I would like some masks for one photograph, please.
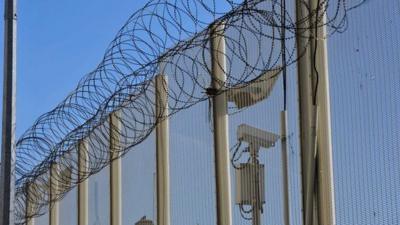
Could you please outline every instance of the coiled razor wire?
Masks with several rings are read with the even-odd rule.
[[[27,130],[17,142],[16,163],[16,191],[15,212],[17,225],[26,223],[26,219],[44,214],[54,202],[62,199],[64,195],[78,184],[108,165],[114,159],[123,155],[148,137],[162,117],[156,114],[154,77],[161,72],[169,77],[168,104],[169,116],[200,102],[208,100],[212,95],[223,93],[227,89],[245,85],[255,80],[266,71],[289,66],[295,63],[298,57],[295,41],[296,34],[311,40],[309,31],[318,26],[327,25],[329,35],[346,30],[348,11],[362,4],[359,0],[351,2],[344,0],[320,0],[318,10],[308,10],[308,16],[296,23],[289,9],[282,8],[279,0],[152,0],[132,15],[110,44],[100,64],[80,81],[76,89],[72,92],[54,109],[38,118],[31,128]],[[227,79],[222,88],[211,93],[209,87],[211,82],[210,27],[216,24],[223,24],[223,32],[219,32],[226,40],[226,72]],[[111,156],[110,143],[115,137],[109,137],[112,132],[117,133],[118,140]],[[79,167],[79,153],[86,152],[84,167]],[[325,12],[329,15],[326,24],[320,23]],[[118,121],[119,126],[110,125],[110,119]],[[281,49],[283,39],[288,42],[285,49]],[[286,61],[282,64],[281,57],[285,50]],[[307,2],[303,1],[304,8],[310,9]],[[50,186],[57,183],[58,188],[54,190]],[[286,36],[282,37],[281,30],[285,30]],[[313,17],[316,23],[309,23]]]

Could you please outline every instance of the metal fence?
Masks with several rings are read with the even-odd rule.
[[[54,112],[49,117],[64,122],[60,132],[45,127],[45,122],[39,124],[45,134],[51,133],[48,147],[37,141],[38,123],[19,140],[20,162],[30,161],[32,165],[17,167],[17,219],[22,223],[41,225],[119,225],[123,224],[198,225],[216,224],[221,225],[267,224],[280,225],[311,224],[313,220],[321,225],[400,224],[400,127],[400,43],[400,4],[396,1],[247,1],[241,2],[196,0],[191,2],[152,1],[132,17],[117,36],[101,65],[80,83],[79,87],[63,104],[78,102],[67,121]],[[27,150],[36,149],[34,159],[24,156]],[[49,157],[40,157],[47,149],[51,149]]]

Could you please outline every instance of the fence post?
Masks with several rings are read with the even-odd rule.
[[[307,5],[303,0],[296,0],[296,16],[298,21],[296,34],[297,38],[298,62],[298,86],[299,92],[300,126],[301,159],[302,169],[303,215],[304,224],[308,224],[335,225],[335,213],[333,183],[332,154],[331,134],[330,111],[329,86],[327,54],[326,31],[325,23],[326,19],[324,7],[326,7],[325,2],[316,0],[309,0]],[[314,187],[317,182],[317,191]]]
[[[314,18],[315,22],[312,27],[314,27],[313,37],[311,40],[311,48],[313,53],[315,53],[315,68],[314,73],[318,72],[319,82],[317,93],[318,116],[317,135],[317,160],[318,198],[318,209],[317,207],[319,224],[323,225],[327,224],[332,225],[336,225],[335,212],[334,183],[333,178],[332,142],[331,133],[330,97],[329,84],[328,56],[327,51],[326,13],[325,9],[327,6],[325,1],[317,0],[310,0],[311,9],[316,12]],[[315,73],[314,77],[318,75]]]
[[[16,95],[17,57],[17,0],[4,0],[4,43],[3,68],[3,87],[2,122],[1,160],[0,169],[0,225],[14,225],[15,221],[14,215],[15,187],[15,169],[16,145],[15,141],[16,119]]]
[[[80,180],[84,179],[83,181],[78,184],[78,219],[78,225],[88,225],[88,173],[88,159],[89,161],[88,152],[88,143],[83,140],[79,142],[78,147],[78,180]]]
[[[156,129],[156,146],[157,188],[157,225],[170,225],[170,191],[169,168],[169,129],[168,106],[168,81],[166,75],[161,74],[155,77],[156,95],[156,112],[158,123]]]
[[[110,225],[122,225],[122,212],[121,179],[121,160],[120,156],[121,144],[120,142],[121,134],[120,135],[121,130],[120,112],[116,111],[111,113],[109,118],[110,148],[110,161],[111,159],[110,168]]]
[[[214,96],[213,97],[213,117],[214,139],[215,168],[216,186],[217,220],[217,225],[232,225],[231,198],[230,162],[229,150],[228,133],[227,99],[225,94],[219,94]],[[212,79],[212,89],[218,92],[222,90],[226,81],[226,69],[225,42],[224,33],[225,25],[221,22],[212,26],[210,34],[211,44],[211,57],[212,69],[211,73]]]
[[[57,196],[59,188],[58,165],[57,163],[53,163],[50,170],[50,206],[49,221],[49,225],[59,225],[59,203],[57,199],[58,198]]]
[[[313,219],[314,183],[313,174],[315,170],[312,166],[315,164],[313,138],[313,110],[312,97],[313,87],[312,89],[311,55],[309,43],[310,32],[309,13],[308,7],[303,0],[296,0],[296,18],[297,22],[296,33],[296,45],[298,60],[297,64],[299,103],[299,114],[300,136],[301,169],[302,185],[302,200],[303,224],[307,225],[312,224]]]

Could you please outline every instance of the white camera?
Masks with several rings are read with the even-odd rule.
[[[246,124],[242,124],[238,127],[237,132],[237,136],[238,140],[243,141],[244,141],[255,146],[256,147],[260,147],[269,148],[274,146],[276,142],[279,138],[279,135],[269,132],[250,126]]]
[[[236,180],[236,204],[241,205],[252,205],[256,198],[262,206],[265,202],[265,186],[264,180],[265,172],[264,165],[254,161],[254,156],[256,158],[258,157],[258,153],[261,147],[266,148],[266,149],[274,146],[276,142],[279,138],[279,135],[269,132],[250,126],[246,124],[241,124],[237,130],[237,140],[247,142],[249,145],[251,157],[253,158],[252,162],[241,163],[239,169],[235,170]]]
[[[228,101],[230,102],[234,102],[236,106],[240,109],[246,107],[256,104],[258,102],[263,100],[269,96],[277,80],[278,76],[282,69],[279,67],[274,69],[267,71],[260,76],[260,77],[253,81],[249,83],[245,84],[241,84],[231,88],[226,92]]]

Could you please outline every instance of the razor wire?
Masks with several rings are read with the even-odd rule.
[[[328,0],[320,0],[317,9],[313,11],[306,1],[299,1],[308,11],[306,17],[297,21],[289,9],[278,0],[152,0],[132,15],[118,33],[107,49],[103,59],[93,71],[83,77],[76,88],[55,108],[39,117],[31,128],[27,130],[17,142],[16,161],[16,200],[15,215],[18,224],[24,224],[26,219],[44,214],[54,201],[62,199],[66,193],[87,178],[103,169],[113,160],[123,155],[148,137],[162,117],[156,114],[154,78],[157,74],[164,74],[169,77],[168,108],[170,116],[232,88],[246,85],[257,80],[264,72],[293,65],[301,55],[302,49],[297,49],[296,44],[280,45],[282,41],[295,40],[298,35],[312,42],[312,30],[319,26],[327,25],[330,35],[347,30],[347,12],[361,5],[364,1]],[[219,90],[210,89],[211,77],[211,53],[210,40],[213,35],[223,35],[226,42],[226,82],[221,82],[223,87]],[[118,145],[112,150],[119,154],[111,154],[109,141],[117,137],[110,137],[111,132],[118,133]],[[79,154],[86,153],[86,167],[82,170],[79,166]],[[212,26],[222,24],[221,32],[214,32]],[[329,16],[324,25],[320,23],[325,12]],[[110,119],[117,119],[119,126],[110,125]],[[230,113],[237,112],[238,108],[230,108]],[[232,69],[232,65],[240,66],[240,70]],[[58,184],[56,191],[51,188],[53,184]],[[286,57],[282,63],[282,54]]]

